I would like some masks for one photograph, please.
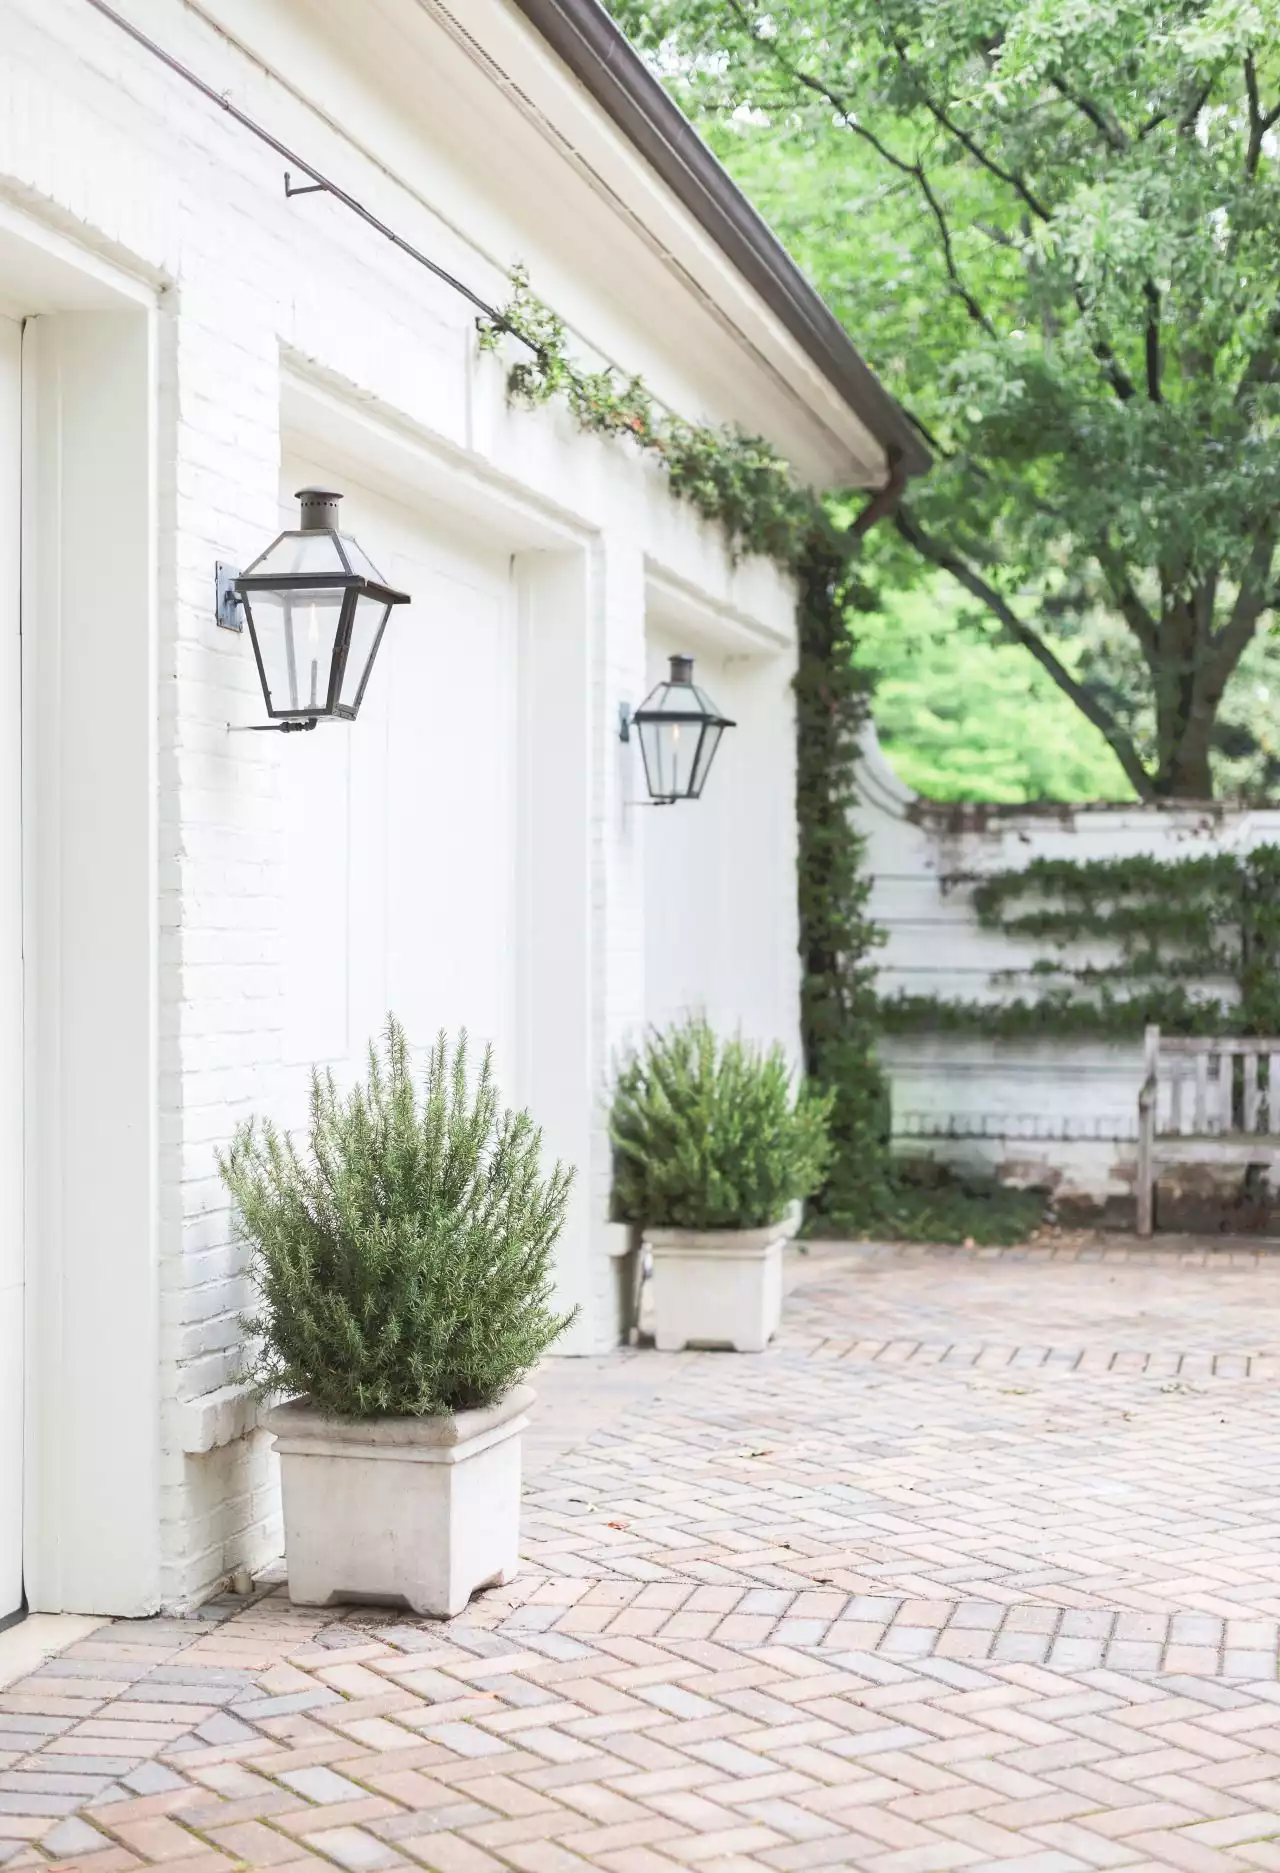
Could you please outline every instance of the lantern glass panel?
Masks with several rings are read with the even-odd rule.
[[[375,655],[383,628],[392,607],[384,600],[365,593],[356,600],[349,647],[338,700],[340,707],[355,709],[359,702],[363,686]]]
[[[247,568],[245,576],[313,576],[319,574],[346,575],[342,560],[332,533],[321,531],[291,531],[283,534],[254,562]]]
[[[342,549],[349,561],[351,572],[376,584],[385,584],[382,574],[356,540],[351,536],[344,533],[338,536],[341,542]]]
[[[340,588],[321,588],[295,592],[254,592],[250,607],[251,623],[261,662],[270,711],[274,714],[321,711],[327,704],[334,648],[345,594]]]
[[[638,727],[649,790],[653,797],[676,798],[685,795],[694,772],[702,730],[701,724],[694,722],[664,722],[659,720],[640,723]]]
[[[724,730],[724,723],[716,721],[708,723],[702,730],[699,748],[688,792],[690,797],[697,799],[700,795]]]

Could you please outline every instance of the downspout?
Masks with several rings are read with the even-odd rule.
[[[847,537],[855,541],[861,540],[880,520],[890,517],[899,506],[907,484],[908,472],[902,451],[893,444],[885,450],[889,471],[885,484],[872,497],[846,531]]]

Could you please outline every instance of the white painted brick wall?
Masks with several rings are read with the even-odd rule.
[[[640,1036],[644,1021],[644,809],[633,804],[644,791],[636,741],[624,746],[618,735],[618,703],[635,707],[645,694],[645,570],[642,538],[613,534],[599,568],[601,608],[595,703],[598,724],[594,852],[597,923],[594,1054],[598,1074],[590,1172],[593,1205],[601,1219],[609,1215],[612,1157],[608,1126],[612,1079],[620,1053]],[[604,1227],[605,1254],[595,1257],[592,1314],[598,1349],[617,1342],[620,1273],[615,1264],[629,1246],[629,1230],[617,1224]]]
[[[161,295],[157,459],[159,558],[159,1101],[163,1602],[188,1605],[238,1565],[259,1563],[279,1547],[274,1463],[237,1386],[246,1282],[216,1164],[240,1118],[278,1106],[282,1081],[281,764],[291,753],[284,738],[226,732],[260,717],[260,695],[246,641],[213,628],[213,562],[246,563],[277,531],[283,357],[419,433],[490,455],[489,468],[542,503],[553,502],[597,538],[594,947],[598,1116],[588,1174],[601,1235],[589,1302],[597,1324],[612,1317],[605,1099],[611,1060],[644,1017],[643,829],[625,803],[639,769],[618,759],[616,705],[644,693],[644,555],[655,556],[715,599],[776,622],[790,607],[785,585],[766,567],[731,568],[719,544],[623,451],[580,440],[562,417],[507,412],[497,364],[475,356],[472,309],[325,199],[283,201],[280,162],[76,0],[11,0],[0,80],[0,195],[157,287]],[[365,193],[428,248],[443,229],[315,114],[282,95],[176,0],[134,0],[137,21],[263,118],[289,125],[310,158]],[[792,890],[787,841],[759,858],[762,887]],[[472,253],[467,278],[500,299],[503,284],[491,261]]]

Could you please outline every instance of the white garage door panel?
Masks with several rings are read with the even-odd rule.
[[[514,646],[507,595],[432,572],[419,560],[396,558],[395,581],[420,595],[421,626],[398,633],[387,670],[391,680],[388,789],[387,951],[389,1000],[415,1038],[426,1042],[438,1029],[467,1027],[478,1043],[493,1042],[498,1067],[510,1085],[514,966]]]
[[[467,1027],[478,1045],[493,1042],[498,1068],[510,1090],[514,1047],[515,800],[514,787],[516,656],[514,613],[506,555],[462,551],[438,524],[348,483],[342,511],[344,530],[354,534],[388,581],[413,597],[392,615],[357,723],[323,724],[306,737],[292,737],[283,750],[287,896],[284,936],[289,1058],[298,1064],[321,1059],[354,1074],[361,1069],[365,1044],[394,1009],[416,1044],[427,1045],[439,1029]],[[297,465],[284,476],[286,524],[296,525],[293,490],[313,481],[335,486],[331,475]]]
[[[724,732],[702,798],[645,814],[646,1016],[657,1027],[695,1012],[703,1014],[723,1034],[738,1032],[766,1046],[780,1040],[798,1058],[798,972],[795,882],[794,752],[788,669],[781,658],[726,656],[696,646],[695,679],[737,726]],[[655,625],[650,628],[647,655],[649,684],[665,679],[670,655],[690,651],[690,642]],[[644,779],[638,758],[634,770],[639,787]]]
[[[351,741],[344,726],[322,724],[306,735],[288,738],[282,774],[283,809],[286,832],[284,939],[287,974],[286,1060],[296,1063],[342,1060],[350,1050],[349,1013],[350,793]]]

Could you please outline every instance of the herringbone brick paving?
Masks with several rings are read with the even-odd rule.
[[[527,1486],[524,1574],[446,1626],[372,1610],[299,1611],[269,1582],[248,1602],[228,1596],[192,1617],[115,1623],[0,1694],[0,1860],[19,1866],[206,1873],[259,1865],[291,1873],[426,1868],[438,1873],[746,1873],[746,1869],[1067,1873],[1089,1868],[1280,1869],[1280,1465],[1274,1421],[1280,1356],[1280,1260],[1246,1250],[1116,1253],[1042,1246],[1017,1254],[850,1251],[797,1262],[782,1336],[765,1356],[634,1354],[548,1368]]]

